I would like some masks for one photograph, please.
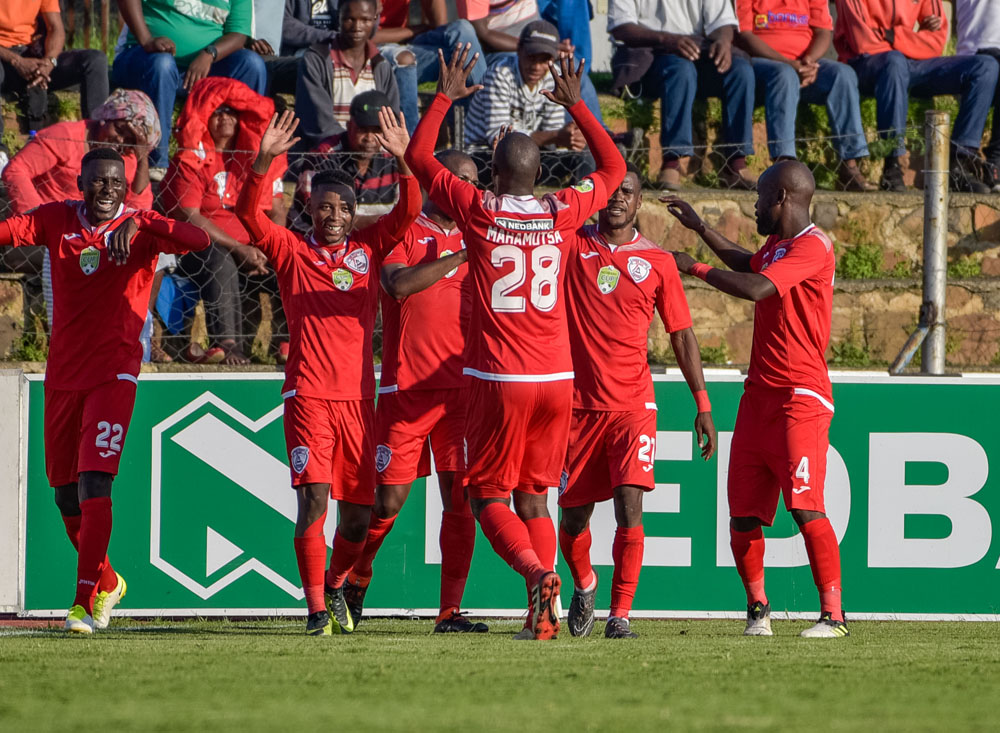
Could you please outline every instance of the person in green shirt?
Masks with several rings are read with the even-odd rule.
[[[119,87],[140,89],[151,97],[159,115],[162,132],[161,141],[150,154],[150,176],[155,180],[162,179],[168,160],[168,147],[176,95],[179,89],[190,90],[195,82],[207,76],[223,76],[241,81],[259,94],[266,93],[267,74],[264,60],[255,52],[245,47],[250,39],[253,0],[118,0],[118,6],[128,28],[128,34],[118,49],[112,68],[112,84]]]

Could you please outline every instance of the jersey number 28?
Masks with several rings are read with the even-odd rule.
[[[561,257],[561,251],[555,246],[547,244],[538,246],[527,252],[513,245],[501,245],[494,248],[491,254],[491,262],[495,268],[500,268],[509,263],[513,263],[513,269],[495,281],[492,288],[491,308],[496,312],[520,313],[526,310],[525,296],[511,294],[526,282],[527,261],[530,253],[531,274],[529,299],[535,309],[545,312],[551,311],[557,302],[558,292],[557,284]]]

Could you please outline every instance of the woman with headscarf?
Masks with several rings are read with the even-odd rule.
[[[198,225],[209,233],[213,243],[208,249],[180,257],[178,270],[196,284],[204,303],[210,348],[196,361],[213,363],[242,364],[248,363],[241,344],[242,314],[239,271],[248,277],[272,277],[265,258],[257,248],[249,246],[250,237],[233,211],[263,134],[274,112],[274,101],[258,94],[241,82],[223,77],[207,77],[194,85],[178,121],[175,133],[178,147],[161,185],[161,201],[166,215]],[[265,213],[273,221],[284,227],[286,212],[282,200],[282,177],[287,167],[286,156],[275,160],[269,172],[273,195],[264,203]]]

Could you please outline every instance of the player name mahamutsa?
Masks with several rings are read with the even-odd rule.
[[[493,227],[488,227],[486,237],[489,242],[529,247],[547,244],[558,244],[564,241],[560,231],[526,231],[517,233],[509,232]],[[532,221],[524,221],[520,224],[532,224]]]

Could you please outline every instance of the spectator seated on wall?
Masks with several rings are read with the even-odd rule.
[[[128,31],[116,52],[112,70],[112,82],[117,86],[144,90],[152,99],[160,118],[162,137],[150,156],[153,180],[161,180],[168,161],[168,146],[175,102],[179,91],[190,92],[196,82],[208,76],[228,77],[242,82],[259,94],[266,92],[267,72],[263,57],[244,47],[251,32],[252,0],[220,0],[189,2],[174,0],[117,0]]]
[[[211,77],[196,82],[179,118],[177,136],[178,150],[172,159],[161,189],[161,202],[167,215],[199,226],[209,234],[213,243],[203,251],[189,253],[179,258],[177,272],[197,284],[205,309],[209,348],[202,357],[191,360],[232,364],[248,364],[243,347],[243,319],[239,273],[263,278],[270,274],[266,258],[250,244],[250,237],[233,211],[262,136],[274,112],[274,103],[240,82],[225,78]],[[285,155],[276,158],[270,169],[273,194],[267,204],[266,215],[283,227],[285,215],[282,199],[282,178],[287,166]]]
[[[352,102],[346,131],[326,139],[292,165],[297,177],[297,184],[290,217],[290,225],[293,230],[306,233],[312,226],[309,204],[312,178],[317,173],[329,170],[338,170],[353,180],[357,199],[355,220],[357,228],[363,228],[390,211],[398,198],[398,169],[395,157],[383,150],[377,138],[381,131],[378,114],[381,107],[391,107],[388,97],[380,91],[374,90],[357,95]]]
[[[985,55],[1000,61],[1000,4],[992,0],[955,0],[955,21],[958,40],[956,54],[960,56]],[[1000,193],[1000,79],[998,81],[993,100],[993,114],[990,141],[983,152],[986,159],[988,179],[984,182],[991,186],[993,193]]]

